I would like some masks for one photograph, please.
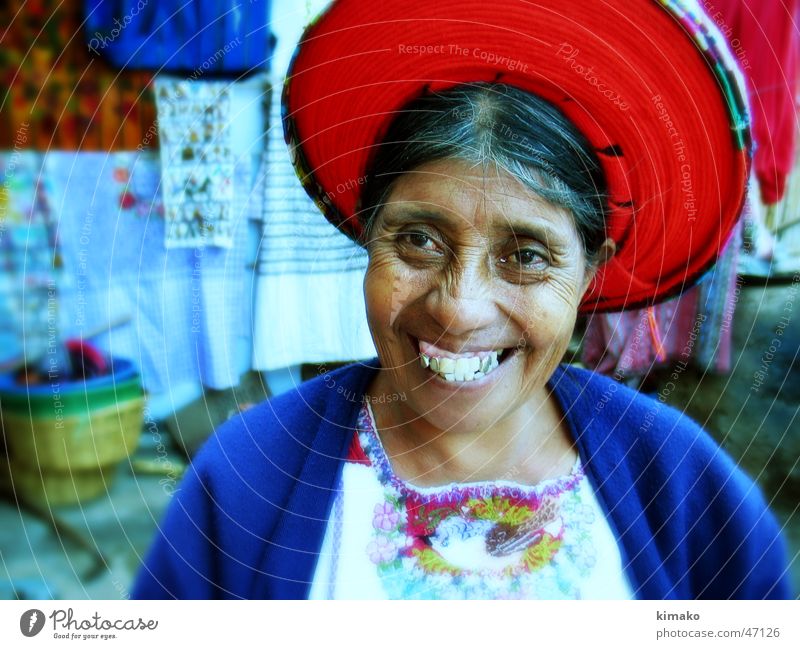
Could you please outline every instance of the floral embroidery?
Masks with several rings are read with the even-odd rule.
[[[454,485],[438,488],[414,488],[395,476],[375,431],[369,410],[365,404],[359,417],[359,442],[384,488],[383,500],[373,506],[372,539],[366,547],[368,558],[375,565],[387,594],[393,598],[549,598],[578,598],[580,580],[589,574],[596,562],[590,530],[595,518],[592,507],[582,502],[579,487],[585,476],[579,462],[569,476],[533,487],[507,482]]]
[[[386,532],[396,528],[400,517],[391,504],[386,502],[375,506],[374,511],[375,515],[373,519],[373,526],[377,529]]]
[[[392,561],[397,555],[397,546],[389,539],[384,536],[379,536],[376,540],[371,542],[367,547],[367,551],[371,561],[376,564],[381,564]]]

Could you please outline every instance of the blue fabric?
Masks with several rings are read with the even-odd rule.
[[[379,365],[377,359],[322,375],[227,422],[202,448],[179,489],[133,588],[133,598],[233,598],[290,599],[307,597],[332,504],[334,492],[353,433],[363,394]],[[624,565],[638,599],[753,599],[790,597],[785,549],[777,524],[756,487],[700,427],[675,410],[597,374],[563,365],[549,381],[564,411],[585,467],[622,549]]]
[[[234,74],[266,68],[274,45],[274,38],[268,28],[270,0],[251,0],[234,4],[225,0],[84,0],[85,14],[85,37],[90,50],[105,57],[116,67],[167,72]]]
[[[237,164],[234,176],[233,212],[236,220],[233,248],[165,249],[165,226],[161,188],[161,166],[157,155],[149,152],[50,152],[45,156],[40,174],[49,181],[46,196],[58,227],[58,244],[67,277],[73,281],[59,285],[66,335],[81,337],[94,328],[107,328],[109,322],[128,315],[133,318],[130,325],[117,327],[92,340],[107,352],[133,360],[140,370],[146,391],[164,394],[187,382],[197,382],[214,389],[224,389],[237,385],[244,368],[238,350],[250,340],[250,301],[247,286],[247,263],[249,240],[247,215],[257,203],[248,203],[253,179],[246,159]],[[122,193],[134,198],[133,205],[126,208],[121,205]]]

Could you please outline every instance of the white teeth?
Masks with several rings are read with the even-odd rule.
[[[458,380],[463,380],[464,375],[470,372],[471,363],[468,358],[458,358],[455,362],[454,374],[455,373]]]
[[[455,358],[443,357],[431,357],[421,353],[419,355],[422,368],[428,368],[448,381],[456,381],[461,382],[479,380],[499,366],[498,356],[502,354],[502,350],[492,350],[482,358],[475,356]]]
[[[454,373],[456,365],[456,361],[454,359],[443,357],[439,359],[439,366],[438,371],[445,374]]]

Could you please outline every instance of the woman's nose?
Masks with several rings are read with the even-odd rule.
[[[428,294],[426,301],[426,308],[431,316],[449,335],[458,336],[491,324],[496,314],[497,308],[493,294],[491,278],[486,268],[485,259],[472,259],[455,267],[450,267],[437,277],[437,283]]]

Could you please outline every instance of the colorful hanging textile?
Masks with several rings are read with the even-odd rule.
[[[151,74],[141,72],[117,72],[88,50],[81,36],[83,16],[80,0],[6,0],[0,4],[0,70],[4,92],[0,104],[0,149],[12,149],[16,146],[43,151],[55,149],[93,151],[133,150],[156,146],[155,106],[149,87]]]
[[[656,367],[668,367],[676,363],[685,370],[690,363],[701,369],[718,372],[729,371],[731,363],[731,343],[734,312],[741,288],[736,276],[736,263],[741,243],[741,221],[736,227],[718,262],[697,285],[675,298],[646,309],[594,315],[588,321],[583,341],[582,361],[589,368],[620,380],[645,376]]]

